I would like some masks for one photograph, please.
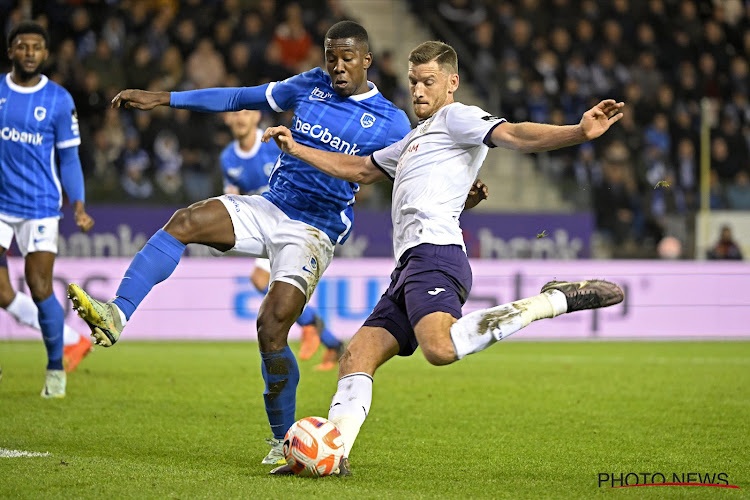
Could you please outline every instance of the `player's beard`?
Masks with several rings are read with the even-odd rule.
[[[13,69],[14,73],[20,80],[24,82],[29,81],[37,77],[41,72],[41,64],[37,65],[37,67],[32,71],[28,71],[24,69],[22,65],[19,61],[13,60]]]

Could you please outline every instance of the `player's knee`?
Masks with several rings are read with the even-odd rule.
[[[258,338],[261,350],[265,352],[277,350],[284,348],[287,344],[287,340],[289,331],[297,316],[288,308],[281,304],[264,302],[264,304],[259,312],[257,322]]]
[[[185,243],[190,241],[197,227],[197,222],[194,216],[192,207],[178,209],[173,215],[165,226],[164,230],[181,242]]]
[[[45,280],[41,278],[32,279],[27,280],[30,294],[33,300],[38,303],[43,301],[50,297],[53,293],[51,280]]]
[[[5,309],[8,307],[15,297],[15,293],[13,289],[6,289],[6,287],[0,287],[0,308]]]
[[[446,345],[439,343],[434,343],[427,345],[421,345],[422,351],[424,356],[429,363],[436,366],[446,365],[452,363],[457,360],[455,351],[452,345]]]

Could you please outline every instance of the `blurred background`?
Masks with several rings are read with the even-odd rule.
[[[231,138],[221,116],[160,107],[152,112],[109,109],[109,101],[121,89],[186,90],[218,86],[250,86],[282,79],[322,64],[323,35],[335,21],[354,19],[368,28],[375,63],[368,76],[386,97],[411,114],[406,75],[407,52],[423,40],[440,38],[458,50],[462,81],[457,99],[511,120],[576,124],[583,112],[604,97],[626,101],[625,116],[608,134],[590,144],[529,156],[493,149],[479,175],[490,187],[490,199],[462,218],[469,254],[478,258],[648,258],[677,259],[738,258],[750,251],[750,74],[750,2],[738,0],[514,0],[242,0],[22,1],[0,0],[0,16],[5,35],[18,20],[34,18],[47,26],[53,40],[45,74],[72,92],[78,110],[82,137],[80,152],[86,180],[87,202],[98,223],[92,235],[79,235],[67,219],[62,226],[61,256],[131,256],[177,207],[222,193],[218,154]],[[359,219],[349,243],[337,251],[348,257],[390,257],[389,224],[390,184],[363,186],[356,205]],[[265,114],[262,125],[289,124],[291,114]],[[4,57],[0,70],[9,71],[9,61]]]

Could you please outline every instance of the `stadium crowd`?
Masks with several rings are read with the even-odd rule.
[[[138,0],[118,2],[41,2],[0,0],[0,14],[5,32],[24,17],[38,20],[49,29],[53,48],[44,73],[71,92],[78,110],[82,140],[80,154],[87,180],[88,202],[122,202],[189,203],[222,193],[222,183],[218,155],[231,138],[221,116],[164,108],[149,112],[110,110],[109,101],[122,89],[179,90],[229,86],[250,86],[283,79],[322,64],[322,38],[332,24],[346,18],[337,0],[307,0],[303,3],[269,0],[248,1],[238,0],[212,1],[203,0],[163,1]],[[379,54],[370,75],[383,94],[405,105],[403,89],[398,89],[389,54]],[[289,123],[290,116],[268,115],[266,124]],[[10,60],[0,63],[2,72],[10,70]]]
[[[711,133],[711,208],[750,209],[750,69],[750,3],[737,0],[614,0],[610,2],[557,0],[408,0],[439,38],[456,46],[463,68],[479,94],[497,105],[497,114],[513,121],[527,120],[559,124],[577,122],[584,111],[603,96],[626,101],[627,110],[620,126],[598,143],[537,155],[538,170],[553,178],[576,207],[595,211],[598,227],[618,248],[654,247],[663,236],[684,230],[684,221],[699,207],[699,153],[703,97],[709,98],[714,122]],[[33,18],[48,26],[54,47],[45,73],[72,92],[81,122],[81,153],[89,201],[184,203],[206,198],[222,192],[218,153],[231,139],[221,117],[162,107],[149,113],[109,109],[110,100],[120,89],[181,90],[219,86],[244,86],[282,79],[322,63],[321,39],[329,25],[349,17],[337,0],[133,0],[118,2],[0,0],[0,14],[5,34],[19,19]],[[405,78],[397,73],[391,54],[379,53],[374,39],[375,61],[369,75],[386,97],[405,108],[410,106]],[[290,116],[266,116],[264,124],[289,123]],[[387,198],[377,196],[364,203],[385,209]],[[8,60],[0,63],[1,71],[9,70]]]
[[[428,0],[410,0],[415,13],[424,13],[432,27],[457,48],[465,70],[485,99],[496,99],[502,115],[513,121],[527,120],[560,124],[577,122],[583,110],[604,95],[625,101],[627,108],[622,124],[600,141],[537,156],[538,168],[553,178],[580,208],[593,208],[599,228],[620,248],[652,246],[671,232],[684,232],[683,222],[699,208],[699,162],[703,99],[708,97],[708,115],[712,121],[710,141],[710,204],[713,209],[750,209],[750,100],[750,2],[737,0],[613,0],[608,2],[561,0],[440,0],[432,10]]]

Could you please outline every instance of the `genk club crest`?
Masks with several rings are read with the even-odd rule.
[[[34,110],[34,116],[37,121],[43,121],[46,116],[46,112],[47,112],[46,108],[45,108],[41,106],[37,106]]]
[[[365,112],[360,118],[360,122],[363,128],[370,128],[374,123],[376,119],[372,114],[368,113]]]

